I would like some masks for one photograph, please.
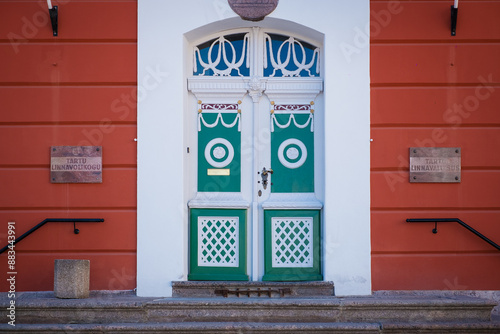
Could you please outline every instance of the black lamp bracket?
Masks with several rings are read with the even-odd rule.
[[[458,8],[455,8],[452,4],[451,9],[451,36],[455,36],[456,34],[457,17],[458,13]]]
[[[53,6],[49,11],[50,18],[53,32],[53,36],[58,36],[58,6]]]

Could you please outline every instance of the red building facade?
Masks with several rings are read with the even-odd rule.
[[[437,235],[432,234],[433,223],[403,224],[406,218],[459,218],[498,243],[499,227],[497,223],[500,188],[499,162],[496,154],[489,153],[500,145],[498,80],[500,69],[496,61],[500,55],[498,40],[500,29],[491,16],[500,9],[500,2],[460,1],[456,36],[451,36],[449,3],[445,1],[419,2],[400,2],[400,12],[389,15],[388,2],[372,1],[371,68],[371,133],[373,138],[371,156],[371,216],[373,290],[403,289],[452,290],[479,290],[498,289],[498,251],[457,224],[453,223],[439,223]],[[416,184],[408,182],[409,147],[462,147],[462,181],[457,184]]]
[[[500,252],[455,223],[440,223],[437,234],[432,233],[433,223],[407,224],[406,218],[460,218],[494,241],[500,242],[500,155],[496,153],[500,147],[500,26],[496,22],[500,1],[461,1],[456,36],[450,34],[450,1],[371,1],[368,25],[351,30],[352,42],[336,45],[348,61],[363,52],[370,51],[370,106],[371,150],[370,154],[371,242],[371,290],[500,290]],[[167,75],[153,69],[147,81],[138,82],[138,1],[53,1],[59,8],[59,33],[53,37],[45,1],[0,1],[1,62],[0,66],[1,142],[0,178],[3,190],[0,195],[1,241],[7,243],[7,222],[14,220],[18,237],[44,218],[105,218],[105,223],[79,224],[80,234],[75,236],[69,224],[50,223],[16,246],[17,291],[46,291],[53,289],[53,261],[60,258],[91,259],[90,290],[131,290],[137,287],[137,103],[148,95],[145,87],[169,81]],[[103,182],[99,184],[54,184],[49,181],[50,146],[103,146]],[[461,147],[461,183],[409,183],[409,147]],[[2,291],[9,291],[4,279],[0,286]]]

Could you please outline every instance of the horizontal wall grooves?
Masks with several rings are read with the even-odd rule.
[[[68,121],[39,122],[31,122],[0,122],[0,128],[5,127],[17,126],[18,127],[43,127],[62,126],[66,126],[70,127],[72,126],[76,127],[89,126],[97,126],[101,125],[103,121],[90,121],[86,122]],[[108,121],[109,125],[122,126],[130,126],[135,127],[137,122],[129,121]]]
[[[15,43],[24,44],[45,44],[49,43],[54,44],[54,43],[61,44],[59,43],[74,44],[93,44],[97,43],[114,44],[136,44],[138,39],[58,39],[60,38],[54,39],[31,39],[33,40],[23,38],[18,40],[16,39],[11,40],[7,39],[0,39],[0,44],[17,44]]]
[[[423,45],[428,44],[455,44],[453,45],[460,44],[500,44],[500,39],[490,39],[492,40],[484,39],[477,40],[473,39],[458,39],[426,40],[383,40],[371,38],[370,43],[373,45],[378,45],[401,44],[419,44]]]
[[[408,167],[381,167],[377,168],[371,168],[370,171],[375,173],[396,172],[406,173],[410,170],[409,169]],[[483,171],[487,172],[490,171],[497,172],[495,171],[500,171],[500,167],[496,167],[474,166],[462,166],[461,170],[464,171]]]
[[[95,256],[103,256],[124,255],[128,255],[135,256],[137,250],[133,249],[116,250],[110,251],[103,249],[97,249],[90,251],[76,251],[70,248],[68,249],[52,250],[48,251],[38,250],[23,250],[19,248],[23,245],[21,243],[17,246],[16,253],[18,254],[33,255],[50,256],[53,254],[63,254],[67,256],[76,255],[80,256],[84,255]],[[82,233],[86,233],[84,229],[82,229]]]
[[[14,214],[18,214],[27,211],[36,212],[45,215],[48,210],[55,215],[59,216],[64,215],[68,216],[67,207],[46,207],[48,206],[40,207],[31,206],[29,207],[0,207],[0,210],[5,211],[10,211]],[[104,212],[111,211],[121,213],[132,213],[136,212],[136,206],[127,207],[123,207],[82,207],[74,208],[73,212],[98,211]],[[59,217],[62,218],[70,218],[68,217]],[[55,218],[54,216],[49,218]]]
[[[416,124],[386,123],[384,124],[372,124],[370,128],[376,128],[380,129],[387,128],[387,129],[392,128],[421,128],[425,129],[442,128],[468,128],[495,129],[500,128],[500,124],[485,123],[483,124],[431,124],[427,123],[423,124]]]
[[[61,82],[55,81],[53,82],[0,82],[0,86],[5,87],[16,87],[20,88],[27,87],[42,87],[46,86],[53,87],[96,87],[94,86],[100,87],[105,86],[109,88],[116,87],[127,87],[134,88],[137,86],[137,82]]]
[[[417,257],[437,257],[454,255],[459,256],[476,256],[480,255],[487,256],[493,256],[497,255],[498,250],[492,247],[491,246],[491,250],[473,251],[468,250],[466,251],[440,251],[424,252],[426,251],[419,252],[415,251],[402,252],[398,251],[390,252],[372,252],[372,255],[379,257],[404,257],[408,256]],[[428,231],[432,234],[432,232]]]
[[[459,213],[468,211],[472,212],[476,212],[487,213],[487,212],[496,213],[500,214],[500,206],[496,207],[442,207],[424,207],[426,208],[418,207],[372,207],[370,211],[389,212],[398,212],[402,214],[406,213],[410,214],[423,213],[434,214],[439,213],[442,211],[451,211]],[[436,218],[435,216],[431,218]],[[446,215],[449,216],[449,214]]]
[[[21,165],[0,165],[0,169],[36,169],[49,170],[50,168],[50,164],[40,165],[23,165],[19,164]],[[124,164],[123,165],[115,164],[114,165],[110,164],[103,164],[102,166],[103,170],[122,169],[131,169],[135,170],[137,166],[137,164],[132,164],[128,165]]]
[[[447,1],[372,1],[371,6],[371,151],[371,209],[372,285],[374,290],[415,289],[431,290],[500,289],[500,253],[485,242],[456,223],[438,223],[438,234],[432,234],[434,223],[406,223],[406,218],[459,218],[496,243],[500,243],[500,163],[500,95],[500,26],[496,17],[500,11],[500,1],[460,1],[456,36],[452,37],[450,31],[450,6],[454,3]],[[459,183],[409,183],[409,147],[461,147],[461,178]]]
[[[0,52],[2,59],[0,66],[0,100],[2,104],[2,118],[0,122],[0,149],[2,153],[0,164],[0,177],[4,191],[0,192],[0,222],[15,221],[17,237],[46,218],[104,218],[103,223],[77,223],[80,234],[73,234],[73,223],[48,223],[17,245],[16,268],[20,274],[16,280],[16,291],[49,291],[53,289],[54,260],[64,258],[87,259],[91,261],[91,290],[130,290],[136,287],[137,201],[136,195],[137,163],[137,14],[137,1],[55,1],[59,8],[59,35],[53,38],[46,2],[30,0],[26,1],[0,1],[0,13],[9,13],[0,19]],[[102,146],[102,183],[50,183],[50,146]],[[0,291],[7,291],[6,282],[0,282]],[[165,82],[165,74],[159,73],[159,80]],[[160,84],[152,79],[147,84]],[[152,68],[152,73],[158,73],[159,69]]]
[[[385,88],[436,88],[459,87],[481,87],[481,82],[468,82],[470,83],[464,82],[460,83],[440,82],[431,82],[427,83],[423,82],[392,82],[376,83],[372,82],[370,86],[372,89]],[[500,83],[496,82],[488,82],[486,86],[496,89],[500,87]]]

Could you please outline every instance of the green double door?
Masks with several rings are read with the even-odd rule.
[[[251,28],[220,36],[193,46],[193,76],[188,78],[189,101],[185,119],[188,136],[187,142],[190,152],[186,161],[189,183],[187,197],[189,212],[189,280],[248,280],[293,281],[322,280],[321,262],[322,258],[321,225],[322,207],[321,198],[324,172],[322,156],[324,131],[323,126],[322,87],[319,66],[320,48],[290,36],[267,32],[261,28]]]
[[[242,280],[295,281],[322,280],[321,269],[321,203],[315,195],[316,171],[315,161],[317,136],[314,129],[318,127],[314,100],[303,103],[281,103],[264,94],[256,103],[248,94],[233,103],[221,102],[208,98],[196,101],[196,148],[194,153],[196,158],[196,196],[189,204],[189,280]]]

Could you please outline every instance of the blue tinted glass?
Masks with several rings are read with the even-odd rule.
[[[285,36],[274,34],[268,34],[265,41],[267,64],[264,69],[264,76],[267,77],[271,76],[276,77],[290,76],[305,77],[319,77],[318,59],[319,55],[319,49],[305,42]]]
[[[248,35],[244,34],[234,34],[214,39],[199,45],[195,49],[194,58],[195,56],[195,67],[193,71],[193,75],[216,76],[249,76],[248,59],[247,55],[248,49]]]

